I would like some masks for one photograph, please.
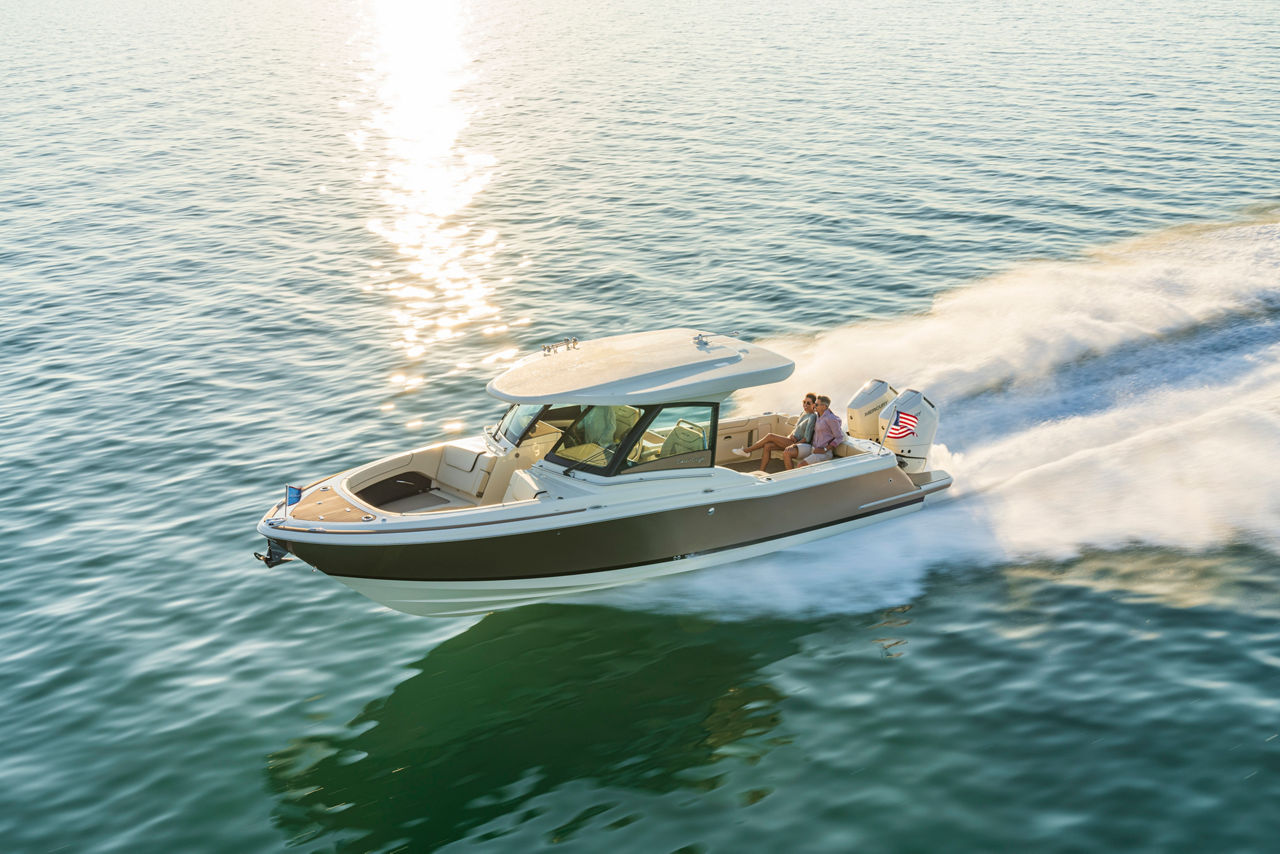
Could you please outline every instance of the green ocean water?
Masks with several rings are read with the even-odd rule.
[[[6,851],[1096,851],[1273,851],[1280,827],[1280,189],[1280,22],[1271,3],[961,4],[441,2],[18,2],[0,8],[0,163],[0,475],[9,492],[0,567],[0,847]],[[673,325],[735,330],[797,359],[793,381],[739,396],[737,405],[778,408],[810,388],[842,401],[872,375],[924,389],[943,409],[937,461],[956,476],[954,500],[916,515],[753,561],[485,617],[430,621],[385,610],[297,562],[270,570],[253,560],[254,522],[282,488],[497,419],[483,383],[541,342]]]

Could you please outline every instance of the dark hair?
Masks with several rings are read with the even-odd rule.
[[[829,397],[825,395],[820,395],[815,399],[819,402],[829,407],[831,402]]]
[[[805,400],[815,401],[815,403],[817,399],[817,395],[813,392],[809,392],[804,395]]]

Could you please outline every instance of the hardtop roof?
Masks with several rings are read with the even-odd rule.
[[[732,337],[690,328],[675,328],[586,340],[526,356],[486,386],[490,395],[512,403],[629,405],[721,400],[737,389],[785,380],[794,371],[794,363],[776,352]]]

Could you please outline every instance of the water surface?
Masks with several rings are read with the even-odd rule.
[[[18,2],[0,11],[5,180],[0,181],[0,468],[11,512],[0,560],[0,835],[9,850],[144,851],[643,850],[1270,850],[1280,832],[1280,634],[1280,333],[1280,27],[1270,3],[858,4],[488,2]],[[938,460],[957,476],[954,500],[929,512],[756,561],[483,618],[428,621],[386,611],[296,562],[270,571],[253,561],[254,521],[281,488],[497,419],[483,382],[541,342],[668,325],[736,330],[798,359],[793,381],[741,395],[737,405],[779,408],[810,389],[844,400],[870,375],[925,389],[943,408]]]

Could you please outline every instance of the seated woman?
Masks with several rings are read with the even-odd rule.
[[[817,418],[814,408],[817,397],[814,393],[807,393],[802,403],[804,414],[800,416],[791,435],[785,437],[771,433],[755,443],[746,447],[733,449],[733,453],[746,458],[757,449],[762,451],[760,471],[765,471],[773,451],[784,451],[784,466],[791,470],[794,459],[804,459],[812,453],[813,428]]]

